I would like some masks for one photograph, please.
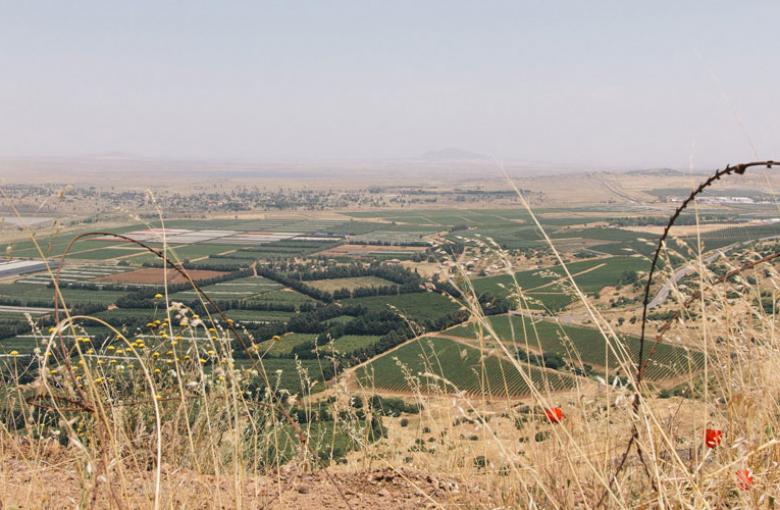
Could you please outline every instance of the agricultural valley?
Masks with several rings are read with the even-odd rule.
[[[212,211],[194,210],[181,191],[146,197],[131,215],[109,195],[91,208],[68,199],[86,192],[70,186],[60,193],[41,186],[7,204],[0,267],[0,368],[6,381],[2,397],[4,416],[14,416],[32,403],[58,398],[35,391],[44,373],[57,392],[81,392],[95,384],[113,405],[142,397],[141,380],[153,385],[162,403],[205,390],[205,396],[236,384],[246,402],[282,404],[289,419],[261,432],[266,445],[252,458],[261,465],[280,466],[294,458],[303,446],[294,428],[307,426],[307,448],[324,463],[342,463],[368,443],[384,444],[408,463],[421,461],[437,449],[424,419],[451,421],[451,398],[475,406],[439,433],[457,435],[468,459],[490,442],[469,431],[484,416],[505,416],[542,443],[552,431],[537,419],[539,397],[570,408],[586,398],[631,391],[640,342],[645,284],[660,230],[680,200],[679,175],[651,172],[660,191],[637,195],[627,191],[604,198],[597,183],[589,202],[566,206],[568,195],[555,195],[560,176],[525,180],[513,197],[498,180],[494,190],[474,192],[471,180],[452,190],[430,182],[401,192],[379,186],[327,192],[328,196],[372,197],[346,207],[282,200],[284,189],[272,194],[275,200],[236,212],[234,191],[212,195]],[[709,354],[696,339],[702,312],[689,304],[698,289],[714,285],[740,264],[774,252],[778,235],[776,206],[742,189],[752,199],[706,201],[680,216],[663,251],[649,295],[642,391],[658,403],[696,397],[705,385]],[[768,268],[750,275],[760,313],[772,315],[776,304]],[[629,190],[647,174],[609,174],[610,188]],[[737,302],[745,283],[731,276],[724,299]],[[46,201],[46,214],[23,211],[26,201]],[[712,338],[727,334],[729,326],[709,318]],[[387,204],[427,196],[423,203],[410,200],[403,208]]]

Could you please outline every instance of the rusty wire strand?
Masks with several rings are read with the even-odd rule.
[[[634,384],[633,414],[637,417],[641,401],[641,386],[644,370],[647,364],[644,358],[646,336],[647,314],[652,283],[659,259],[671,229],[684,210],[704,191],[722,178],[731,174],[742,175],[750,168],[762,166],[770,169],[778,163],[772,160],[756,161],[734,165],[728,165],[724,168],[717,171],[692,191],[689,195],[673,213],[658,240],[651,264],[644,291],[641,330],[636,365]],[[595,507],[600,507],[605,501],[608,494],[625,466],[629,454],[634,445],[636,445],[638,455],[647,473],[649,468],[645,463],[641,447],[638,442],[639,436],[639,430],[634,422],[632,433],[620,461],[611,478],[607,489]],[[662,335],[657,337],[653,348],[653,352],[662,339]],[[651,480],[654,490],[658,491],[655,480]],[[775,257],[769,256],[769,260]],[[667,327],[662,332],[666,332]]]

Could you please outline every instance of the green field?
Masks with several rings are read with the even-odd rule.
[[[275,281],[259,276],[252,276],[204,286],[202,290],[215,301],[233,301],[238,300],[255,303],[272,303],[296,305],[305,302],[313,301],[311,298],[291,289],[287,288]],[[189,301],[197,298],[197,292],[193,290],[176,292],[171,299]]]
[[[388,280],[373,276],[364,276],[362,277],[338,278],[315,280],[309,280],[304,283],[309,286],[328,292],[332,292],[343,289],[352,290],[363,288],[373,288],[389,286],[395,286],[396,284]]]
[[[43,311],[33,308],[26,310],[23,307],[18,310],[14,310],[0,309],[0,319],[16,319],[25,320],[25,314],[28,313],[33,317],[47,314],[50,312]]]
[[[199,258],[228,251],[236,250],[236,245],[220,244],[199,243],[190,245],[169,247],[169,250],[173,252],[181,259],[188,259]]]
[[[62,254],[72,239],[81,234],[101,230],[101,228],[83,228],[62,234],[38,234],[36,240],[46,257],[54,257]],[[0,249],[6,256],[25,257],[40,257],[35,245],[30,239],[0,244]],[[71,250],[71,255],[80,252],[93,249],[108,248],[118,243],[111,240],[105,241],[91,240],[94,238],[85,238],[74,244]],[[144,228],[142,225],[135,224],[119,227],[110,227],[112,232],[121,234]]]
[[[0,339],[0,354],[7,354],[14,350],[18,351],[21,354],[29,354],[37,347],[41,347],[41,336],[35,336],[31,332],[13,337]],[[99,325],[93,325],[85,321],[79,323],[86,328],[86,333],[82,335],[81,329],[78,333],[78,336],[87,336],[93,339],[93,345],[99,345],[107,339],[115,336],[112,331]],[[68,331],[66,338],[73,338]],[[47,336],[48,332],[44,330],[43,335]],[[23,359],[29,361],[27,357]]]
[[[377,358],[358,370],[358,379],[362,385],[387,391],[400,392],[411,392],[414,386],[399,365],[405,366],[412,379],[419,381],[421,391],[443,391],[447,392],[464,391],[470,394],[485,394],[498,397],[519,397],[528,395],[530,391],[522,376],[511,362],[491,356],[482,357],[479,350],[445,338],[423,338]],[[542,370],[526,364],[521,364],[527,375],[542,392],[566,389],[575,386],[575,378],[566,374]],[[432,377],[425,377],[422,373],[429,373],[444,378],[453,385],[448,385]]]
[[[514,343],[523,349],[534,352],[549,352],[558,354],[572,361],[575,365],[579,365],[578,359],[584,364],[602,367],[609,366],[610,372],[618,368],[617,358],[607,346],[605,339],[598,330],[579,326],[559,325],[549,321],[538,321],[518,316],[513,317],[511,321],[508,315],[490,317],[490,323],[501,340]],[[701,353],[666,344],[658,344],[646,370],[646,377],[656,380],[688,373],[690,365],[696,370],[703,364],[703,357]],[[449,335],[465,338],[476,338],[475,326],[457,326],[444,332]],[[636,338],[630,337],[623,340],[623,345],[629,354],[632,366],[638,352],[639,342]],[[647,342],[646,353],[653,349],[654,342]]]
[[[299,305],[303,303],[314,302],[316,301],[314,299],[291,289],[282,287],[282,288],[273,290],[263,293],[256,294],[244,299],[250,303],[270,303],[290,305]]]
[[[260,276],[250,276],[209,285],[202,287],[202,290],[214,299],[242,299],[258,294],[265,293],[283,288],[281,284]],[[194,290],[180,292],[174,295],[188,296],[197,294]]]
[[[417,243],[421,243],[425,242],[424,237],[431,234],[430,230],[414,231],[416,230],[406,231],[380,230],[381,229],[357,235],[351,238],[351,241],[368,242],[376,243],[375,242],[391,244]]]
[[[69,260],[73,259],[90,260],[110,260],[112,259],[145,253],[145,250],[122,245],[119,247],[110,246],[102,249],[77,252],[69,254],[67,258]]]
[[[254,368],[258,370],[264,369],[273,387],[277,389],[285,389],[289,392],[301,394],[302,390],[302,377],[298,370],[298,365],[314,383],[313,392],[324,390],[322,374],[322,367],[329,362],[325,360],[299,360],[279,358],[266,358],[261,361],[253,360],[237,360],[235,364],[239,367]]]
[[[400,235],[403,233],[410,233],[414,236],[431,234],[442,230],[442,225],[438,225],[428,224],[428,225],[393,223],[383,223],[372,221],[366,221],[353,220],[329,227],[325,230],[328,234],[359,236],[379,231],[390,232],[395,233],[391,235]],[[376,214],[372,217],[378,217],[383,216],[380,214]],[[361,214],[359,213],[348,213],[348,215]]]
[[[126,272],[130,270],[126,267],[104,264],[83,264],[77,265],[67,261],[58,272],[56,267],[51,268],[56,276],[58,276],[60,282],[69,283],[76,283],[91,282],[114,274]],[[25,275],[16,280],[16,283],[28,283],[46,285],[53,280],[49,273],[44,271],[39,273]]]
[[[286,356],[292,354],[292,349],[299,345],[315,340],[317,334],[293,333],[289,333],[281,336],[279,340],[274,340],[270,339],[259,343],[258,353],[274,356]]]
[[[346,305],[363,305],[370,311],[380,311],[384,310],[397,311],[409,318],[416,321],[427,320],[436,320],[456,311],[460,308],[447,298],[439,294],[430,292],[422,292],[383,296],[375,296],[345,299],[340,302]]]
[[[355,317],[347,315],[341,315],[324,321],[324,323],[329,324],[345,324],[355,319]]]
[[[285,322],[294,314],[293,312],[277,311],[242,310],[226,310],[226,315],[235,321],[248,323],[259,322]]]
[[[105,320],[108,319],[116,320],[141,319],[150,321],[156,319],[162,319],[166,318],[166,314],[164,308],[119,308],[112,310],[107,310],[95,313],[94,316]]]
[[[13,283],[11,284],[0,284],[0,298],[19,300],[25,303],[33,303],[45,301],[53,301],[54,289],[45,285],[35,284]],[[108,304],[113,303],[119,298],[127,293],[123,291],[72,289],[64,288],[62,292],[66,302],[71,304],[90,303],[99,303]]]
[[[347,213],[356,218],[380,218],[394,223],[393,228],[404,227],[409,229],[428,228],[440,231],[449,229],[456,226],[460,227],[448,237],[453,240],[461,237],[467,239],[490,238],[506,249],[540,248],[545,246],[543,239],[527,211],[519,207],[514,209],[440,209],[434,210],[414,209],[398,211],[368,211]],[[588,223],[602,219],[591,215],[575,216],[567,218],[556,216],[547,217],[544,210],[536,210],[537,215],[542,225],[548,233],[553,233],[566,226]],[[375,232],[368,228],[367,232]]]
[[[498,296],[507,296],[514,291],[516,282],[528,296],[538,300],[549,310],[559,310],[574,299],[564,291],[568,286],[568,277],[560,283],[555,282],[566,277],[562,266],[552,266],[547,268],[517,272],[513,277],[509,275],[499,275],[474,279],[473,284],[477,293],[488,293]],[[570,263],[566,266],[580,289],[586,293],[596,293],[604,287],[617,285],[624,273],[632,271],[640,272],[647,269],[648,263],[644,258],[623,256],[579,261]]]
[[[347,355],[367,347],[373,346],[378,340],[380,336],[364,335],[346,335],[338,338],[324,347],[323,350],[330,350]]]

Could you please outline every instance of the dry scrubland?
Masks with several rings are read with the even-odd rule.
[[[481,391],[453,392],[433,356],[426,370],[412,371],[398,363],[410,389],[402,395],[421,410],[390,417],[371,403],[372,383],[352,369],[324,391],[309,394],[315,371],[331,362],[328,357],[299,366],[301,397],[256,388],[271,387],[279,374],[261,349],[247,363],[233,360],[231,352],[242,333],[220,315],[198,317],[188,308],[159,296],[163,318],[150,326],[150,334],[141,339],[110,325],[115,341],[95,356],[78,340],[82,325],[96,323],[97,318],[63,315],[57,327],[37,333],[39,348],[30,362],[9,354],[0,361],[13,376],[0,437],[0,498],[3,508],[315,508],[776,508],[780,481],[778,431],[780,412],[780,352],[774,311],[761,306],[763,296],[777,294],[780,278],[771,263],[759,263],[722,282],[702,264],[696,268],[699,293],[676,288],[666,309],[680,313],[662,341],[695,348],[704,354],[704,366],[680,375],[666,398],[658,398],[658,388],[644,381],[637,402],[631,379],[576,378],[576,384],[563,391],[552,391],[515,358],[510,342],[486,318],[465,274],[464,262],[472,253],[451,259],[450,280],[464,292],[461,302],[478,334],[470,349],[487,349],[531,389],[526,399],[503,399]],[[611,362],[632,375],[634,360],[591,298],[572,286],[568,292],[579,302],[576,306],[600,331]],[[487,243],[479,248],[507,264],[509,275],[515,259]],[[514,287],[516,313],[532,315],[522,288]],[[64,337],[75,337],[76,356],[60,356]],[[312,419],[326,401],[333,419],[324,423]],[[749,252],[733,268],[761,257]],[[31,368],[40,368],[40,376],[30,377]],[[657,338],[654,325],[648,337]]]

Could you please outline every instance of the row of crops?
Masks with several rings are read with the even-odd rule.
[[[559,324],[549,321],[534,320],[527,317],[502,315],[490,319],[491,326],[500,339],[532,352],[543,353],[554,353],[572,361],[575,365],[588,364],[603,372],[607,370],[611,373],[619,367],[619,359],[627,359],[632,363],[636,358],[639,348],[639,339],[632,337],[623,338],[620,344],[614,344],[610,349],[599,330],[583,327]],[[645,376],[653,381],[686,374],[703,366],[705,356],[700,352],[673,345],[648,341],[644,352],[650,354]],[[466,338],[476,338],[478,334],[475,326],[459,326],[446,331],[448,335]],[[619,358],[614,353],[621,353]]]
[[[522,397],[530,394],[531,390],[526,382],[529,378],[539,391],[550,392],[573,388],[576,384],[576,378],[567,374],[542,369],[523,364],[524,378],[513,363],[493,356],[482,356],[478,349],[444,338],[426,337],[409,343],[398,349],[376,359],[359,369],[357,376],[361,386],[393,392],[410,392],[418,389],[424,392],[448,392],[462,391],[475,395],[483,394],[501,397]]]

